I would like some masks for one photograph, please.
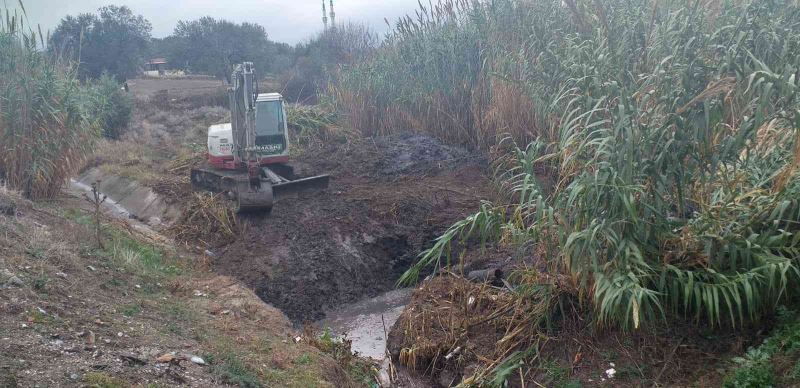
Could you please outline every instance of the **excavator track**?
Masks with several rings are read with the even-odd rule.
[[[214,192],[223,192],[236,202],[236,209],[238,213],[258,212],[270,212],[275,200],[280,197],[303,191],[327,189],[329,182],[329,175],[324,175],[295,179],[289,179],[275,172],[278,171],[291,177],[295,177],[290,167],[285,165],[276,165],[268,167],[262,167],[262,177],[258,183],[254,184],[250,181],[246,173],[232,170],[220,170],[206,166],[191,169],[191,179],[193,186]]]
[[[237,213],[270,212],[274,201],[272,190],[272,186],[270,182],[262,180],[257,184],[252,185],[246,173],[228,170],[219,170],[208,167],[199,167],[191,169],[191,181],[193,186],[213,192],[224,193],[230,198],[235,201]]]

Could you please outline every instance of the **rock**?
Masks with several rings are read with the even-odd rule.
[[[20,278],[16,276],[12,276],[6,282],[7,286],[22,287],[26,284],[20,279]]]
[[[198,356],[191,356],[190,359],[191,362],[196,364],[199,365],[206,365],[205,361],[200,357]]]
[[[24,287],[24,282],[12,272],[7,269],[3,269],[0,273],[0,286],[13,287]]]
[[[72,380],[78,380],[80,376],[78,374],[74,373],[73,373],[68,377]]]
[[[56,276],[57,276],[61,278],[65,279],[67,278],[67,274],[63,272],[56,272]]]
[[[87,268],[88,269],[93,272],[96,271],[96,268],[90,265],[88,265]]]
[[[134,365],[137,365],[142,366],[147,364],[148,363],[144,360],[135,355],[131,354],[121,354],[120,357],[121,359],[126,361]]]

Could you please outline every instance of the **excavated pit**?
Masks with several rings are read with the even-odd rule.
[[[305,193],[278,199],[270,216],[247,216],[241,218],[242,236],[234,242],[214,250],[216,272],[239,278],[255,290],[262,299],[280,309],[297,324],[317,321],[347,304],[376,296],[395,288],[397,279],[415,260],[418,254],[451,224],[473,212],[480,200],[488,195],[489,185],[482,160],[462,149],[445,146],[426,135],[407,135],[363,140],[353,144],[334,144],[299,155],[294,162],[296,170],[309,175],[327,173],[332,175],[331,186],[323,192]]]

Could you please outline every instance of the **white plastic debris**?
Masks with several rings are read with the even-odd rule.
[[[616,371],[613,367],[608,369],[605,372],[606,375],[609,379],[613,378],[616,373]]]
[[[206,364],[204,360],[201,357],[197,356],[191,356],[190,361],[198,365],[204,365]]]

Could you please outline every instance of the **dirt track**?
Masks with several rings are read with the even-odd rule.
[[[419,252],[452,223],[470,213],[489,192],[489,183],[485,174],[485,163],[463,150],[447,147],[428,137],[417,135],[405,135],[400,137],[371,139],[354,144],[330,145],[319,150],[310,150],[295,158],[296,173],[305,174],[329,173],[332,177],[330,188],[326,191],[278,199],[270,216],[243,218],[244,237],[216,251],[215,268],[217,272],[237,277],[253,288],[263,300],[281,309],[296,323],[322,318],[326,309],[392,289],[397,279],[415,259]]]

